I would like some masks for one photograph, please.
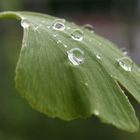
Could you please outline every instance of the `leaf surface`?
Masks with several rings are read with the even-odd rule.
[[[98,35],[92,31],[83,27],[81,27],[73,23],[47,15],[37,13],[25,12],[4,12],[0,14],[0,18],[15,18],[21,21],[21,24],[24,29],[24,32],[21,50],[16,70],[16,86],[21,95],[26,98],[33,108],[51,117],[58,117],[65,120],[71,120],[79,117],[86,118],[94,114],[103,122],[111,124],[121,129],[132,132],[137,131],[139,124],[135,112],[128,99],[119,85],[121,85],[140,103],[140,74],[139,69],[132,61],[129,57],[124,55],[114,44]]]

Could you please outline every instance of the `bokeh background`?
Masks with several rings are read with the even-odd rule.
[[[32,109],[28,104],[17,92],[15,88],[15,84],[14,80],[16,64],[20,50],[22,37],[22,29],[18,21],[12,20],[1,20],[0,23],[0,140],[140,140],[140,130],[135,133],[128,133],[117,129],[109,125],[102,124],[96,117],[92,117],[86,120],[78,119],[70,122],[66,122],[58,119],[52,119]],[[140,64],[140,0],[0,0],[0,11],[11,10],[22,10],[40,12],[49,14],[63,18],[65,18],[68,20],[73,21],[80,25],[88,23],[93,25],[95,32],[109,39],[115,43],[121,48],[127,48],[128,54],[139,66]],[[140,121],[140,106],[134,99],[130,97],[131,102],[136,110],[136,113]]]

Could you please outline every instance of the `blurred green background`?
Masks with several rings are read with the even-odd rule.
[[[20,50],[22,38],[22,29],[18,21],[12,20],[1,20],[0,23],[0,140],[140,140],[140,130],[135,133],[128,133],[117,129],[109,125],[102,124],[96,117],[92,117],[86,120],[78,119],[70,122],[66,122],[58,119],[52,119],[32,109],[28,104],[17,92],[15,88],[15,84],[14,80],[16,64]],[[111,40],[120,46],[120,48],[127,48],[129,54],[136,63],[140,65],[140,26],[139,22],[140,12],[140,0],[0,0],[0,11],[11,10],[21,10],[41,12],[68,19],[82,25],[86,23],[91,23],[94,27],[96,32]],[[131,102],[136,110],[137,115],[140,121],[140,106],[135,100],[130,97]]]

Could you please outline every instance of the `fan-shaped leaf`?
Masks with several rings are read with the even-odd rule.
[[[137,66],[132,61],[129,57],[124,55],[116,46],[107,40],[99,36],[95,33],[87,28],[78,26],[63,19],[58,19],[54,17],[38,13],[24,12],[5,12],[0,14],[0,18],[8,18],[12,17],[21,20],[21,24],[24,29],[24,34],[21,51],[16,70],[16,86],[22,96],[26,98],[33,107],[39,111],[52,117],[58,117],[65,120],[71,120],[80,117],[88,117],[93,114],[100,118],[103,122],[112,124],[118,128],[132,132],[137,130],[139,124],[132,106],[123,91],[118,84],[120,84],[133,95],[136,100],[140,102],[140,73]]]

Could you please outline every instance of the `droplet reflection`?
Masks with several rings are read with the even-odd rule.
[[[127,71],[131,72],[133,67],[133,63],[131,59],[127,57],[123,57],[118,59],[117,60],[117,61],[120,67],[126,71]]]
[[[84,52],[79,48],[74,48],[72,49],[68,51],[67,50],[68,56],[68,57],[70,61],[73,65],[79,65],[83,63],[84,63]]]

